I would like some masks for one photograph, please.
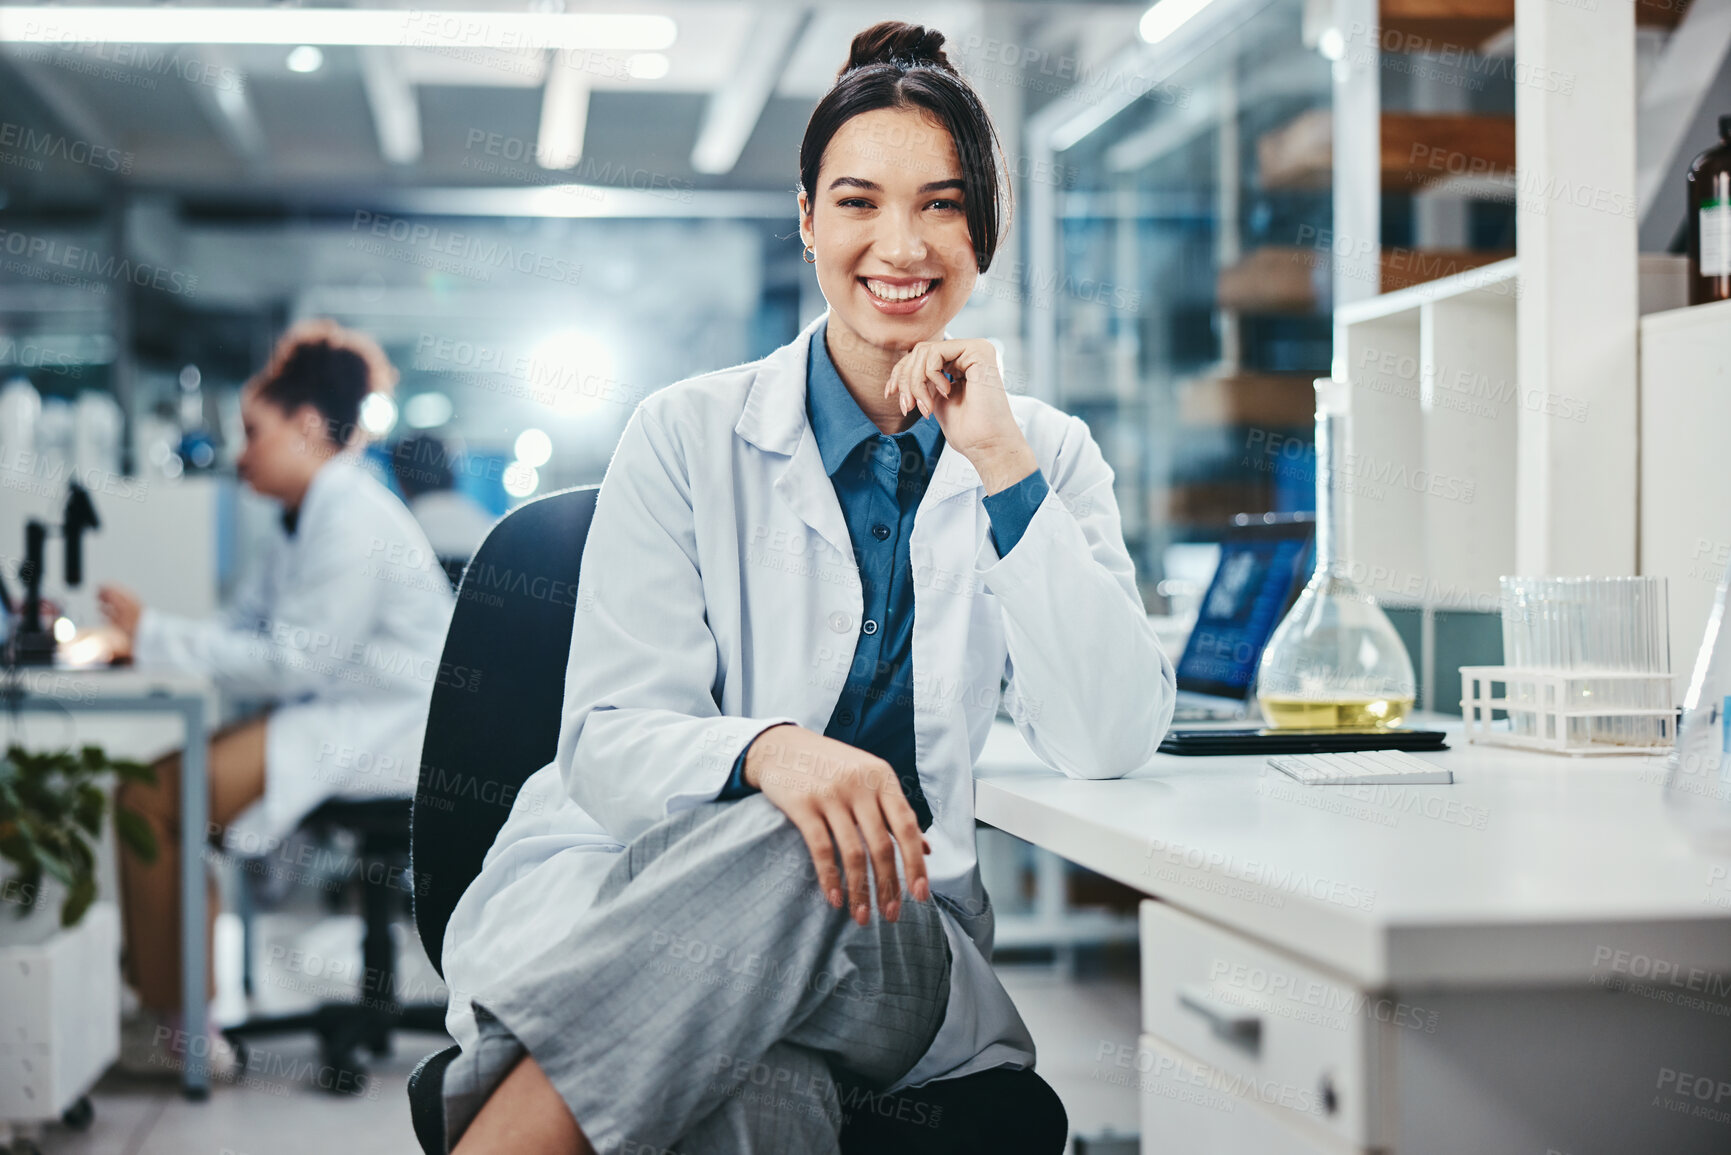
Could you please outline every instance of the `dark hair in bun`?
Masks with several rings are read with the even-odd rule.
[[[326,437],[341,447],[355,441],[362,433],[358,423],[362,403],[370,392],[391,392],[398,374],[377,342],[365,334],[345,328],[328,319],[312,319],[295,324],[279,339],[265,368],[249,383],[260,399],[268,400],[290,416],[306,405],[312,405],[324,420]]]
[[[948,61],[941,32],[904,22],[886,21],[865,29],[854,38],[848,60],[830,91],[820,100],[809,121],[799,154],[800,189],[815,199],[821,163],[830,141],[846,122],[863,113],[889,108],[919,108],[945,126],[952,140],[962,172],[964,211],[979,271],[984,272],[991,263],[1002,234],[1007,185],[1001,176],[1001,150],[993,125],[978,95]]]

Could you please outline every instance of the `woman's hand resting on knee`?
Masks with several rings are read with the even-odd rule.
[[[900,908],[900,883],[894,860],[899,846],[910,893],[919,901],[930,900],[924,857],[931,850],[890,764],[882,758],[791,723],[782,723],[763,732],[748,748],[742,776],[788,816],[804,838],[813,859],[820,888],[834,907],[842,907],[844,881],[851,915],[862,927],[870,921],[868,858],[877,877],[879,906],[885,920],[896,921]],[[845,881],[835,865],[838,850],[845,872]]]

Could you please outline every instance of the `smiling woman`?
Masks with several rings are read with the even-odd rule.
[[[830,342],[882,349],[881,359],[895,360],[919,341],[936,336],[968,299],[978,275],[990,266],[1002,233],[1001,153],[993,126],[979,98],[947,61],[941,32],[888,22],[859,34],[835,85],[813,111],[800,151],[800,230],[831,312]]]
[[[811,119],[800,153],[799,229],[829,308],[791,342],[761,360],[657,389],[634,409],[599,491],[584,549],[556,761],[531,776],[445,930],[444,973],[453,993],[446,1023],[462,1048],[443,1076],[446,1135],[461,1152],[675,1150],[694,1155],[752,1150],[830,1155],[863,1147],[837,1088],[843,1074],[883,1093],[988,1075],[1005,1091],[895,1150],[1051,1154],[1064,1146],[1063,1108],[1034,1074],[1032,1038],[990,964],[993,918],[975,855],[972,774],[1001,697],[1037,756],[1074,777],[1121,776],[1149,760],[1170,717],[1175,678],[1143,611],[1112,495],[1112,473],[1084,424],[1034,397],[1009,395],[990,341],[946,336],[1002,237],[1001,154],[983,104],[946,59],[939,32],[890,22],[866,30]],[[777,1097],[753,1094],[753,1081],[798,1089]]]

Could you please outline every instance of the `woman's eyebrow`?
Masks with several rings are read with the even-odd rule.
[[[828,187],[830,191],[843,187],[848,187],[871,191],[882,191],[882,187],[875,182],[863,178],[843,176],[834,179]],[[962,190],[966,187],[960,178],[950,179],[928,182],[919,187],[919,193],[923,194],[943,190]]]

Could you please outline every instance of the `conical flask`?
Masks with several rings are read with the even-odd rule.
[[[1358,730],[1399,726],[1413,707],[1416,689],[1412,663],[1403,643],[1375,599],[1348,579],[1336,491],[1337,455],[1344,450],[1347,416],[1340,386],[1328,378],[1316,381],[1316,569],[1266,647],[1259,665],[1257,695],[1268,726],[1283,728]]]

